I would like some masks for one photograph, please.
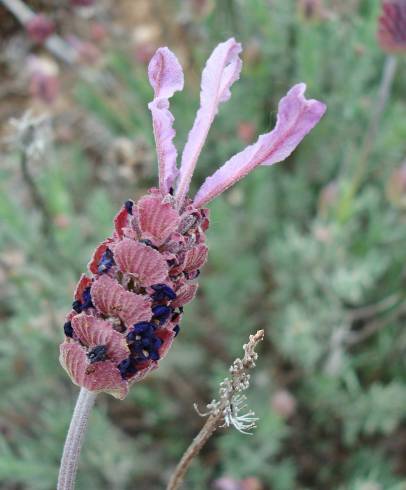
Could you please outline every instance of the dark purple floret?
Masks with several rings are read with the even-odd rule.
[[[130,350],[132,355],[136,357],[134,358],[140,358],[145,359],[145,358],[142,353],[142,350],[145,348],[142,346],[142,342],[141,340],[137,340],[129,345]]]
[[[87,287],[84,291],[82,297],[83,301],[82,306],[82,310],[93,307],[94,306],[92,302],[91,292],[91,288],[89,287]]]
[[[156,325],[150,322],[139,322],[133,326],[132,330],[127,335],[127,341],[135,363],[150,360],[157,360],[160,358],[158,350],[164,342],[159,338],[155,334]]]
[[[163,344],[163,340],[157,337],[155,337],[152,341],[151,347],[155,350],[159,349],[162,345]]]
[[[184,272],[185,278],[189,280],[192,280],[197,278],[200,274],[200,269],[198,269],[192,272]]]
[[[138,361],[155,360],[155,361],[160,359],[160,354],[159,356],[158,348],[154,348],[150,346],[151,347],[140,347],[137,349],[132,349],[133,354],[134,353],[136,362]]]
[[[133,205],[134,205],[133,201],[129,200],[127,200],[124,205],[125,208],[128,213],[128,214],[132,215],[133,209]]]
[[[95,363],[96,362],[105,361],[107,358],[107,346],[105,345],[99,345],[91,349],[87,354],[87,356],[91,364]]]
[[[130,356],[129,358],[125,359],[119,363],[117,367],[119,370],[121,374],[122,378],[126,379],[126,378],[130,377],[135,374],[137,370],[134,359],[133,360]]]
[[[73,329],[72,325],[70,321],[69,321],[65,323],[63,329],[64,327],[64,332],[66,336],[72,338],[73,336]]]
[[[176,298],[176,294],[173,290],[172,288],[165,284],[156,284],[151,286],[151,287],[154,291],[154,292],[151,296],[151,298],[155,301],[162,301],[166,299],[171,300],[177,299]]]
[[[180,331],[180,327],[181,326],[177,325],[173,328],[173,330],[175,333],[175,338],[177,337]]]
[[[153,338],[151,337],[144,337],[140,342],[141,346],[144,348],[146,348],[151,347],[151,346],[153,342]]]
[[[108,248],[107,248],[102,256],[98,265],[98,273],[100,274],[108,271],[115,263],[112,251]]]
[[[176,312],[172,315],[171,320],[171,322],[178,322],[180,319],[180,313]]]
[[[142,240],[138,240],[142,243],[156,250],[158,250],[158,247],[157,247],[153,244],[151,240],[147,239],[140,239]]]
[[[72,304],[72,308],[75,312],[80,313],[81,313],[83,308],[82,307],[82,303],[78,300],[74,300]]]
[[[173,310],[169,307],[164,305],[157,305],[152,307],[153,316],[153,320],[158,320],[160,325],[164,324],[170,316]]]
[[[155,330],[156,326],[154,323],[143,321],[145,322],[140,322],[135,324],[131,330],[127,335],[127,341],[131,342],[135,340],[135,337],[141,335],[141,336],[146,335],[148,336],[153,334],[154,330]]]
[[[159,360],[160,358],[159,352],[156,350],[152,350],[149,352],[149,356],[148,358],[155,361]]]

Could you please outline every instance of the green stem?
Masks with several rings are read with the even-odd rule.
[[[340,220],[345,221],[348,217],[352,206],[352,202],[365,176],[367,169],[368,160],[378,133],[380,122],[390,95],[391,90],[397,67],[397,58],[392,55],[386,57],[378,94],[377,102],[366,134],[364,140],[361,150],[355,173],[351,182],[343,197],[339,210]]]

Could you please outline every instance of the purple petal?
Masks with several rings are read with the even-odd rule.
[[[152,114],[153,128],[157,152],[159,171],[159,185],[161,190],[165,193],[169,192],[170,187],[172,187],[178,173],[176,165],[177,151],[173,143],[173,139],[176,133],[173,127],[174,118],[172,114],[169,110],[169,103],[168,99],[177,91],[182,90],[184,81],[182,69],[176,57],[167,47],[159,48],[151,60],[148,67],[148,74],[150,83],[154,90],[154,99],[148,106]]]
[[[155,98],[162,98],[167,99],[173,96],[175,92],[183,89],[184,80],[183,73],[181,66],[175,55],[166,47],[158,49],[150,61],[148,68],[148,75],[150,83],[154,90]]]
[[[220,103],[227,101],[231,95],[230,88],[234,82],[238,79],[241,70],[242,62],[238,55],[241,51],[241,45],[232,38],[227,41],[218,45],[214,50],[207,62],[202,74],[200,101],[200,106],[183,152],[180,170],[180,176],[176,193],[179,207],[181,206],[189,188],[190,183],[196,163],[205,141],[210,127],[218,111]]]
[[[206,179],[194,198],[194,206],[200,207],[206,204],[245,176],[259,165],[270,165],[285,160],[295,149],[304,137],[319,121],[325,112],[326,107],[323,103],[316,100],[307,100],[304,96],[306,85],[301,83],[294,86],[279,103],[276,126],[272,131],[260,136],[255,144],[249,146],[239,153],[235,155],[211,176]]]

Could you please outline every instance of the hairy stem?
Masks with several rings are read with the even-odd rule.
[[[393,83],[397,67],[397,59],[394,55],[390,55],[386,58],[384,66],[382,77],[379,89],[377,105],[374,114],[373,119],[370,127],[368,136],[369,140],[367,143],[371,144],[375,138],[379,128],[379,124],[383,113],[390,95],[391,90]]]
[[[183,455],[174,472],[171,477],[166,489],[167,490],[177,490],[182,483],[188,469],[194,458],[198,455],[200,451],[215,431],[223,418],[222,412],[220,412],[216,415],[210,415],[206,422],[187,449]]]
[[[61,462],[57,486],[57,490],[73,490],[75,486],[75,479],[82,445],[88,422],[89,415],[95,401],[96,394],[85,389],[81,388],[72,417],[65,443]]]

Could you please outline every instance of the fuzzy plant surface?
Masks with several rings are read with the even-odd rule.
[[[88,266],[89,275],[82,275],[76,288],[73,303],[64,325],[65,339],[60,348],[60,361],[74,383],[92,392],[107,392],[120,399],[126,396],[131,385],[140,380],[157,367],[160,360],[166,355],[179,331],[184,306],[196,295],[198,275],[207,258],[208,250],[205,240],[205,234],[209,226],[209,212],[205,205],[260,165],[271,165],[284,160],[291,154],[306,134],[318,123],[326,108],[322,102],[304,98],[305,86],[302,82],[294,86],[280,102],[275,129],[258,137],[257,141],[232,157],[206,180],[192,199],[187,195],[196,164],[212,123],[221,105],[229,99],[231,86],[239,78],[242,65],[240,57],[241,45],[232,38],[215,47],[202,73],[200,107],[184,148],[179,169],[176,162],[177,152],[173,142],[175,132],[173,125],[174,119],[169,109],[169,98],[183,87],[183,71],[175,55],[167,48],[159,48],[148,65],[149,80],[154,92],[154,98],[150,104],[159,170],[159,186],[135,202],[128,200],[114,218],[114,232],[97,247]]]

